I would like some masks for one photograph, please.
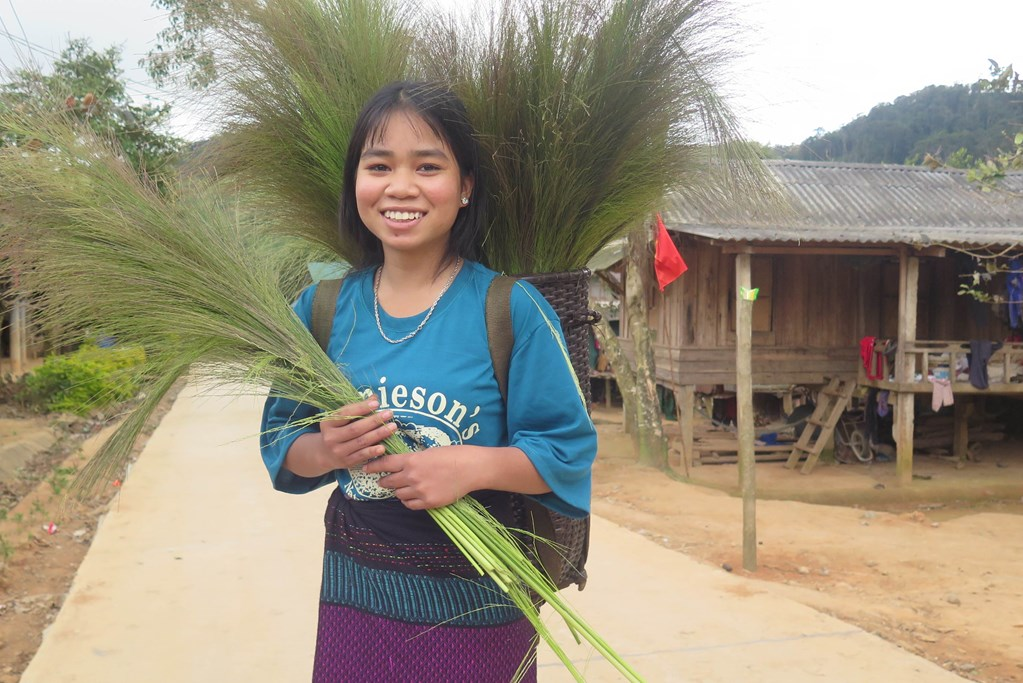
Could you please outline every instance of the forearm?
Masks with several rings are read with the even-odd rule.
[[[283,468],[298,476],[305,477],[318,477],[334,469],[329,463],[328,456],[321,432],[310,432],[301,435],[292,443],[288,450],[283,464]]]
[[[535,495],[550,492],[551,488],[546,483],[523,451],[515,447],[492,447],[462,446],[467,450],[464,455],[469,476],[470,491],[489,489]]]

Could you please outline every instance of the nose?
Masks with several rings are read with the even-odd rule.
[[[417,180],[414,171],[400,169],[394,171],[390,176],[389,182],[387,188],[388,195],[398,198],[404,198],[418,195],[419,191]]]

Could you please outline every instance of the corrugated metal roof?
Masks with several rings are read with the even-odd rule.
[[[624,255],[626,247],[626,238],[620,238],[611,241],[607,244],[588,262],[586,267],[594,272],[608,268],[622,259]]]
[[[891,165],[793,161],[765,161],[793,206],[793,213],[781,219],[749,212],[739,215],[693,207],[677,195],[669,196],[663,219],[669,230],[727,241],[760,242],[807,242],[936,245],[1007,245],[1023,243],[1023,174],[1012,174],[1003,181],[1005,188],[1016,194],[984,191],[968,181],[964,170]]]

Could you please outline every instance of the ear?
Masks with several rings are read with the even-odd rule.
[[[472,175],[467,175],[463,177],[461,185],[461,192],[460,197],[467,197],[471,198],[472,193],[474,186],[474,179]]]

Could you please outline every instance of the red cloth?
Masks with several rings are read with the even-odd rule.
[[[867,380],[877,380],[883,378],[883,354],[881,350],[875,348],[877,341],[876,337],[869,336],[861,339],[860,344],[860,355],[863,362],[866,373]]]
[[[654,267],[660,290],[664,290],[666,286],[683,274],[688,268],[682,257],[666,229],[660,215],[657,213],[657,232],[655,244],[655,250]]]

